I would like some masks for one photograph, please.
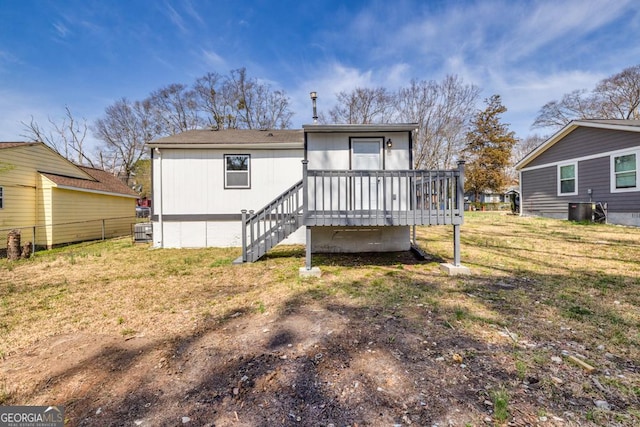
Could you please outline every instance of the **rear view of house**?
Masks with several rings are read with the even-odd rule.
[[[14,228],[23,230],[23,240],[33,241],[34,245],[49,248],[56,245],[86,240],[127,235],[131,234],[131,225],[134,220],[137,194],[109,172],[75,165],[42,143],[36,142],[31,143],[19,142],[15,143],[0,143],[0,249],[4,249],[7,232]]]
[[[152,142],[153,204],[152,213],[154,246],[167,248],[176,247],[241,246],[244,252],[238,262],[254,262],[279,243],[305,243],[307,252],[306,267],[310,269],[312,252],[380,252],[409,250],[412,244],[411,228],[420,225],[454,225],[454,261],[459,267],[459,227],[463,221],[463,170],[430,171],[413,169],[413,134],[416,124],[312,125],[304,125],[302,130],[193,130]]]
[[[640,162],[640,120],[580,120],[571,122],[519,162],[516,167],[520,174],[521,214],[526,215],[535,215],[563,219],[590,219],[574,215],[581,204],[587,205],[589,218],[594,204],[605,213],[607,222],[615,224],[640,226],[640,184],[638,177]]]

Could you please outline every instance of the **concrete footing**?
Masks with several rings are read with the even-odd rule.
[[[306,269],[306,267],[300,267],[299,270],[299,276],[303,278],[310,277],[319,277],[321,276],[321,272],[320,268],[316,267],[313,267],[309,270]]]
[[[462,275],[467,275],[471,274],[469,268],[461,265],[457,266],[454,265],[449,263],[444,263],[440,264],[440,269],[445,272],[449,275],[451,276]]]

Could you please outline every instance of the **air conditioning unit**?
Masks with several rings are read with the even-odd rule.
[[[135,223],[134,226],[134,243],[143,243],[152,242],[152,223]]]
[[[568,219],[571,221],[591,221],[593,213],[593,203],[589,202],[575,202],[573,203],[569,203],[568,208]]]

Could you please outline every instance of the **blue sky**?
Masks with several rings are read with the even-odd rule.
[[[502,117],[520,139],[537,131],[529,129],[541,105],[575,89],[591,89],[598,81],[640,62],[640,3],[635,0],[598,1],[594,0],[517,1],[513,0],[445,1],[394,0],[384,1],[162,0],[60,0],[0,0],[0,141],[24,140],[22,124],[32,117],[41,124],[62,118],[67,105],[77,118],[86,118],[90,123],[102,114],[106,107],[121,97],[140,101],[152,91],[171,83],[190,83],[210,70],[225,75],[231,70],[246,66],[249,75],[271,84],[273,89],[284,89],[291,100],[294,128],[311,121],[310,90],[318,91],[318,109],[326,111],[335,103],[335,93],[359,87],[385,87],[392,90],[408,84],[411,79],[438,80],[453,73],[482,88],[483,99],[498,93],[509,111]]]

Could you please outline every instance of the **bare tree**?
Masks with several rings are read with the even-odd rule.
[[[473,116],[480,90],[477,86],[464,84],[460,78],[451,75],[445,77],[442,82],[430,81],[412,81],[408,87],[399,89],[397,97],[397,107],[400,120],[418,123],[418,130],[415,140],[414,167],[419,168],[435,169],[442,168],[451,168],[459,151],[464,147],[466,134],[470,120]]]
[[[547,138],[538,134],[534,134],[520,140],[518,140],[512,148],[510,165],[507,170],[507,173],[510,178],[514,182],[518,180],[518,173],[513,166],[527,155],[529,154],[543,143]]]
[[[145,144],[164,134],[166,123],[157,123],[156,111],[149,100],[132,102],[123,98],[106,108],[103,117],[96,120],[93,128],[95,136],[102,141],[101,163],[104,168],[110,170],[120,176],[128,183],[135,168],[136,163],[146,155]]]
[[[248,77],[245,68],[241,68],[232,71],[223,85],[223,94],[227,97],[227,103],[233,107],[236,127],[243,129],[264,129],[287,128],[291,125],[292,113],[289,109],[289,100],[284,91],[273,91],[269,85],[261,83]]]
[[[556,129],[564,126],[574,119],[587,119],[596,117],[596,105],[594,97],[588,94],[586,90],[576,90],[564,95],[560,101],[551,101],[544,105],[539,112],[534,122],[532,127],[539,128],[551,127]]]
[[[164,135],[174,134],[203,127],[204,122],[199,116],[198,111],[197,94],[195,90],[189,89],[186,85],[173,83],[152,92],[144,102],[148,103],[157,123],[162,126]]]
[[[536,128],[550,127],[556,129],[563,127],[573,120],[580,119],[640,119],[640,64],[625,69],[621,72],[600,81],[592,91],[582,90],[577,90],[564,95],[560,101],[550,101],[541,108],[532,126]]]
[[[293,114],[289,109],[289,101],[284,92],[278,90],[272,91],[269,86],[261,85],[256,86],[256,98],[257,102],[254,105],[256,119],[259,129],[284,129],[290,127]]]
[[[88,165],[94,168],[94,160],[87,151],[87,147],[85,142],[88,131],[88,127],[86,119],[76,120],[69,106],[65,106],[65,116],[60,123],[48,117],[49,128],[45,129],[31,117],[29,124],[21,122],[24,127],[25,134],[20,135],[28,139],[44,143],[69,160],[79,165]]]
[[[218,129],[224,129],[228,128],[232,129],[237,128],[237,119],[232,97],[230,93],[231,85],[225,85],[226,78],[214,72],[209,72],[195,81],[194,88],[199,109],[202,111],[206,125],[214,127]]]
[[[639,113],[638,108],[640,105],[640,64],[626,69],[619,73],[603,80],[598,84],[594,90],[594,95],[598,109],[597,110],[598,117],[605,118],[634,119],[639,119]]]
[[[395,98],[393,94],[389,93],[386,88],[380,87],[375,89],[358,87],[350,92],[341,92],[337,94],[337,99],[338,103],[328,112],[329,120],[335,123],[359,124],[382,123],[388,123],[393,119]]]

